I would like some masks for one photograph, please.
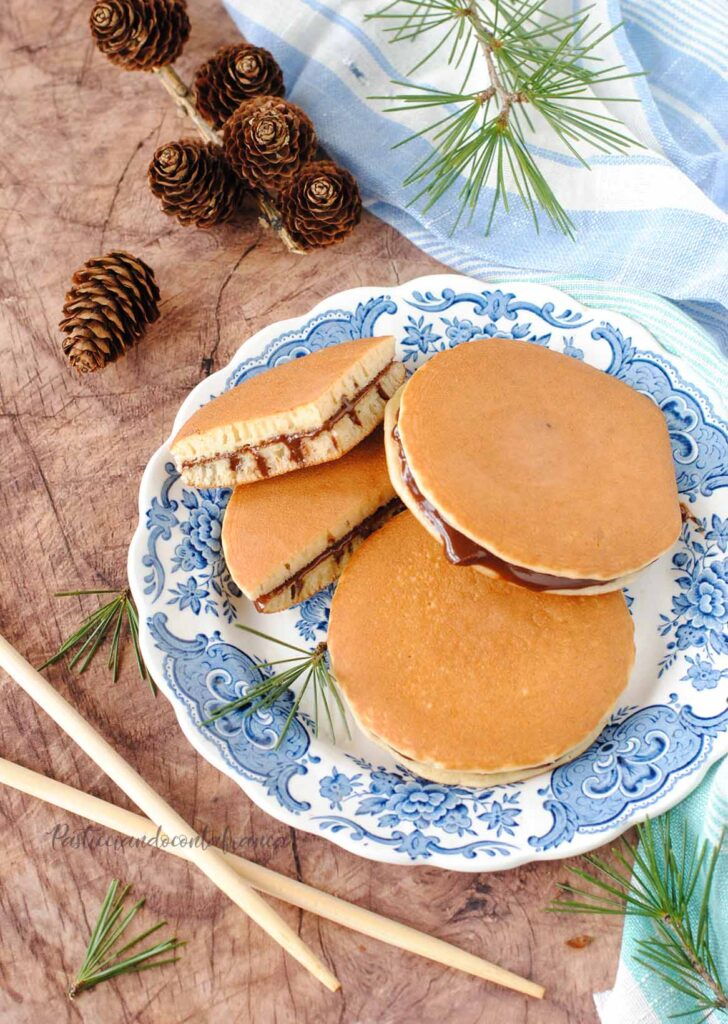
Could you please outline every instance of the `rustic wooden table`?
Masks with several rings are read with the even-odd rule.
[[[190,132],[151,76],[116,70],[93,49],[87,26],[89,2],[4,0],[1,25],[2,155],[0,162],[0,359],[0,499],[2,511],[0,629],[36,664],[53,651],[79,618],[79,603],[52,597],[58,589],[124,585],[127,546],[137,518],[137,483],[149,455],[167,433],[181,400],[207,369],[223,365],[244,338],[271,321],[303,313],[328,294],[359,284],[391,285],[440,267],[370,215],[345,245],[305,258],[291,255],[250,216],[211,233],[185,229],[163,216],[145,184],[146,167],[156,145]],[[356,858],[323,840],[281,825],[256,808],[232,782],[201,760],[185,740],[165,699],[153,700],[128,659],[115,687],[100,663],[80,678],[58,667],[47,672],[55,685],[195,826],[249,838],[248,853],[269,866],[461,945],[545,984],[548,998],[540,1004],[430,964],[288,908],[283,913],[333,968],[344,986],[330,996],[190,867],[157,851],[114,849],[112,836],[12,791],[0,791],[2,826],[0,862],[0,1017],[8,1024],[60,1024],[64,1021],[142,1022],[223,1021],[374,1024],[505,1022],[511,1024],[589,1024],[597,1019],[590,994],[611,984],[618,957],[620,920],[549,915],[543,909],[567,874],[564,862],[532,865],[507,873],[473,875],[387,867]],[[128,248],[154,266],[162,293],[162,317],[132,355],[98,375],[75,376],[64,363],[56,325],[70,273],[86,259],[115,247]],[[176,934],[189,940],[180,964],[103,985],[71,1004],[64,992],[83,955],[89,928],[111,876],[127,880],[148,897],[145,921],[165,917]],[[20,691],[4,680],[0,685],[0,755],[127,806],[123,796]],[[178,68],[186,74],[236,32],[216,0],[190,0],[193,33]],[[566,941],[585,931],[594,941],[574,949]]]

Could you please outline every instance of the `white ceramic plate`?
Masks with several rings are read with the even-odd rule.
[[[695,787],[711,763],[728,749],[728,425],[718,417],[712,400],[642,327],[620,314],[585,308],[552,287],[515,283],[495,289],[467,277],[438,274],[393,289],[359,288],[333,296],[302,317],[271,325],[245,342],[227,367],[199,383],[178,411],[173,432],[204,402],[247,377],[311,351],[357,337],[395,334],[399,355],[411,371],[437,351],[477,337],[503,335],[546,346],[603,369],[650,396],[663,410],[670,430],[681,497],[689,514],[676,548],[643,573],[627,594],[636,627],[637,663],[623,703],[594,745],[574,762],[526,782],[480,790],[434,784],[415,777],[355,730],[350,740],[314,737],[304,708],[278,751],[273,748],[292,699],[290,695],[267,713],[229,715],[209,727],[202,724],[219,705],[237,697],[259,674],[256,663],[277,656],[274,648],[235,627],[240,621],[291,642],[312,646],[325,637],[331,594],[325,591],[290,611],[262,617],[237,590],[226,571],[219,538],[228,491],[198,491],[182,486],[165,443],[150,460],[140,485],[140,522],[129,551],[129,580],[140,613],[142,650],[152,676],[173,706],[184,733],[206,759],[236,780],[257,804],[281,821],[328,838],[355,853],[390,863],[423,863],[461,870],[500,870],[533,860],[571,856],[604,844],[633,823],[666,810]]]

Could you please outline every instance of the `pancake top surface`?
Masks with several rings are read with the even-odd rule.
[[[408,382],[402,396],[398,427],[409,465],[421,491],[454,527],[506,560],[567,578],[615,579],[648,564],[678,539],[680,514],[669,436],[663,414],[651,400],[613,377],[582,362],[531,343],[501,338],[464,343],[429,360]]]
[[[532,592],[447,563],[438,544],[409,513],[402,513],[365,541],[345,568],[332,602],[328,640],[334,674],[360,722],[394,749],[415,760],[454,770],[487,772],[548,763],[574,747],[599,725],[626,685],[634,656],[632,623],[622,592],[589,597],[566,597]]]
[[[178,432],[172,444],[233,424],[249,424],[258,421],[275,429],[276,418],[285,417],[285,423],[296,429],[294,420],[299,410],[303,415],[300,426],[304,429],[325,418],[334,410],[329,398],[332,394],[336,403],[354,376],[366,377],[367,372],[377,372],[393,357],[394,339],[385,336],[355,340],[329,346],[316,352],[300,357],[259,373],[205,404],[186,421]]]
[[[381,430],[377,430],[345,456],[335,461],[236,488],[229,502],[223,522],[223,543],[227,563],[235,580],[245,591],[260,594],[288,578],[334,541],[342,537],[362,520],[395,497],[387,471]]]

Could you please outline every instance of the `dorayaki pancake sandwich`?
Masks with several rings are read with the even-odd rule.
[[[391,520],[362,544],[347,563],[334,595],[327,638],[332,670],[357,722],[370,737],[416,773],[438,782],[484,786],[526,778],[577,756],[597,737],[628,681],[634,658],[633,625],[622,592],[566,598],[521,587],[455,566],[442,556],[440,543],[430,537],[407,511]]]
[[[277,612],[304,600],[336,579],[351,554],[362,541],[403,507],[392,487],[387,471],[381,428],[344,457],[329,463],[236,488],[227,507],[223,523],[222,539],[225,558],[232,577],[260,612]]]
[[[204,405],[184,424],[172,442],[171,450],[184,482],[199,487],[220,487],[252,482],[337,459],[358,444],[382,421],[385,403],[404,379],[404,366],[394,358],[394,337],[379,337],[334,344],[254,376]]]
[[[670,442],[664,416],[656,404],[621,381],[578,360],[528,342],[494,338],[465,343],[434,356],[417,371],[388,404],[385,421],[386,458],[396,491],[417,519],[440,542],[449,561],[538,590],[570,594],[591,594],[620,589],[634,573],[650,564],[673,545],[680,533],[681,519]]]

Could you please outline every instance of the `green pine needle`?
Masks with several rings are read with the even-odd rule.
[[[649,821],[637,827],[639,846],[622,838],[612,850],[619,867],[614,867],[594,853],[584,858],[594,871],[571,868],[572,873],[596,888],[597,892],[566,884],[560,886],[563,898],[556,899],[548,909],[552,911],[625,915],[650,919],[654,926],[655,936],[637,941],[636,962],[653,972],[667,984],[693,1001],[695,1008],[675,1016],[708,1015],[714,1011],[728,1012],[728,991],[715,962],[709,913],[711,887],[726,832],[711,853],[707,842],[701,845],[689,839],[685,826],[678,844],[672,837],[668,814],[656,824]],[[704,888],[698,904],[697,896],[700,883]]]
[[[71,999],[105,981],[124,974],[135,973],[178,961],[179,957],[170,955],[186,943],[173,938],[167,939],[140,951],[127,955],[144,940],[166,925],[166,921],[161,921],[122,944],[129,926],[144,902],[143,898],[136,901],[129,910],[123,905],[132,886],[126,885],[120,888],[120,882],[114,878],[109,887],[90,937],[84,960],[68,993]]]
[[[259,664],[257,669],[262,670],[278,666],[285,666],[268,678],[260,671],[261,680],[240,697],[219,707],[202,725],[209,725],[233,712],[242,711],[244,718],[268,708],[301,679],[301,684],[292,704],[274,748],[279,749],[294,719],[303,698],[309,687],[313,687],[314,706],[313,719],[315,737],[319,734],[320,709],[325,713],[331,735],[335,740],[335,728],[329,700],[333,701],[350,737],[350,733],[343,704],[334,679],[330,672],[326,658],[327,645],[321,642],[312,650],[295,646],[242,624],[237,624],[237,628],[293,651],[295,656]]]
[[[41,670],[56,663],[69,655],[68,666],[72,669],[78,665],[80,674],[85,672],[106,638],[111,637],[107,666],[111,671],[113,682],[118,680],[120,670],[122,629],[126,620],[128,636],[131,640],[140,677],[149,683],[152,693],[156,695],[157,689],[145,666],[139,644],[139,623],[137,610],[129,590],[125,589],[120,592],[106,589],[59,591],[56,597],[73,597],[93,595],[114,595],[110,601],[98,608],[85,619],[75,632],[62,643],[57,652],[40,666]]]
[[[428,135],[436,149],[405,178],[404,186],[419,186],[409,205],[424,199],[426,212],[455,187],[459,204],[452,227],[453,232],[464,217],[471,223],[485,187],[494,191],[484,228],[488,234],[499,206],[509,213],[508,192],[517,191],[538,232],[540,216],[544,216],[557,228],[573,239],[575,227],[541,171],[528,143],[534,131],[533,114],[545,122],[569,153],[585,167],[590,167],[579,147],[584,145],[603,153],[624,152],[631,146],[643,147],[622,130],[619,121],[594,109],[595,89],[634,75],[620,66],[607,66],[595,50],[618,26],[603,32],[590,23],[590,8],[558,18],[544,9],[548,0],[494,0],[489,4],[459,0],[393,0],[382,9],[365,17],[383,22],[383,31],[391,43],[411,42],[431,33],[432,46],[407,74],[412,75],[435,57],[455,68],[465,68],[461,90],[441,91],[409,81],[393,81],[399,91],[392,97],[370,97],[388,101],[387,112],[430,108],[444,112],[433,124],[407,137],[399,146]],[[474,74],[479,73],[478,89],[473,89]],[[610,96],[609,102],[633,102]]]

